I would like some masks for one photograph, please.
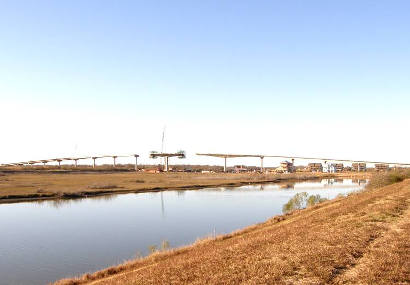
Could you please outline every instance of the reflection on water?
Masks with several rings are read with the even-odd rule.
[[[97,200],[106,201],[110,201],[116,198],[117,195],[112,194],[108,194],[108,195],[95,196],[87,197],[82,197],[69,199],[65,198],[49,200],[39,200],[31,202],[31,203],[36,204],[41,206],[52,207],[57,209],[62,207],[66,207],[73,204],[77,204],[82,202],[82,200],[86,199]]]
[[[352,179],[352,182],[357,184],[362,185],[367,183],[367,180],[363,179]]]
[[[163,192],[160,192],[161,202],[161,211],[162,217],[165,217],[165,210],[164,203]]]
[[[279,185],[280,189],[290,189],[288,190],[294,189],[294,187],[296,183],[284,183],[286,184],[281,184]]]
[[[340,194],[344,194],[361,189],[364,185],[360,181],[328,179],[316,182],[252,185],[203,189],[191,191],[183,190],[134,194],[110,195],[79,199],[48,200],[29,203],[7,204],[0,205],[0,284],[43,284],[58,279],[101,269],[134,257],[147,255],[152,251],[189,244],[200,238],[229,232],[263,221],[282,212],[282,208],[295,194],[305,192],[310,196],[331,199]]]

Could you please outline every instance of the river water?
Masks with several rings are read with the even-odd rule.
[[[84,199],[47,201],[11,204],[0,204],[0,284],[12,285],[17,284],[44,284],[66,277],[70,277],[98,270],[120,263],[137,255],[147,255],[154,246],[160,248],[162,244],[177,247],[189,244],[200,238],[216,234],[226,233],[263,221],[277,214],[282,214],[282,207],[297,193],[306,191],[309,195],[318,194],[325,198],[331,199],[339,195],[362,189],[364,185],[363,181],[325,179],[318,182],[309,182],[278,184],[250,185],[228,188],[224,187],[195,190],[185,190],[105,196]]]

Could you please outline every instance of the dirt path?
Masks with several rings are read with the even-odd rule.
[[[386,232],[379,238],[372,242],[367,251],[353,266],[338,277],[334,282],[338,284],[356,284],[360,283],[373,284],[410,284],[410,198],[405,202],[406,206],[405,211],[395,220],[388,224]]]

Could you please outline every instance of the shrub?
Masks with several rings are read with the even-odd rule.
[[[406,169],[408,170],[397,170],[379,173],[373,175],[369,182],[367,186],[367,188],[378,188],[386,186],[392,184],[400,182],[406,179],[410,178],[410,170]]]
[[[157,252],[157,246],[155,245],[150,245],[148,248],[148,249],[151,254]]]
[[[310,198],[308,198],[306,203],[308,208],[309,207],[310,207],[322,202],[328,199],[323,198],[318,194],[316,195],[312,195],[308,197]]]
[[[308,207],[310,207],[327,200],[326,198],[322,198],[319,194],[315,195],[311,195],[309,196],[307,192],[296,193],[283,207],[282,210],[285,214],[286,213],[296,210],[301,209]]]

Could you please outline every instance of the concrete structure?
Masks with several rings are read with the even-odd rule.
[[[332,173],[334,172],[334,168],[330,166],[332,165],[328,164],[327,165],[326,161],[324,165],[322,165],[322,172],[327,173]]]
[[[334,164],[330,164],[326,163],[323,166],[322,172],[323,171],[325,173],[335,173],[336,171]]]
[[[106,155],[102,156],[82,157],[66,157],[60,158],[46,159],[34,161],[34,160],[23,162],[14,163],[2,164],[1,166],[5,167],[10,166],[15,166],[34,165],[40,163],[42,163],[44,167],[45,166],[50,162],[57,162],[59,167],[61,167],[61,162],[66,161],[73,161],[75,167],[78,167],[78,161],[81,160],[88,159],[92,159],[93,161],[93,168],[97,167],[96,166],[96,159],[101,158],[108,157],[112,157],[114,160],[113,166],[116,167],[116,158],[121,157],[135,157],[135,167],[136,171],[138,169],[137,164],[137,158],[140,156],[137,154],[133,154],[131,155]]]
[[[39,161],[29,161],[25,164],[29,164],[27,165],[33,166],[35,164],[39,163]]]
[[[352,163],[352,169],[353,171],[362,172],[367,170],[367,168],[366,163],[359,162],[361,163]]]
[[[100,158],[112,158],[113,160],[113,167],[115,168],[117,166],[116,161],[117,163],[117,158],[121,157],[125,157],[136,156],[134,155],[104,155],[99,157]]]
[[[96,166],[96,159],[100,157],[91,157],[93,161],[93,168],[97,167]]]
[[[275,172],[282,173],[292,173],[296,171],[296,169],[293,162],[286,161],[282,161],[279,167],[275,169]]]
[[[309,171],[314,172],[322,172],[323,170],[323,168],[322,163],[309,163],[308,166]]]
[[[197,155],[224,158],[224,171],[226,171],[226,164],[227,158],[235,158],[248,157],[261,158],[261,171],[263,171],[263,162],[264,158],[276,158],[293,159],[321,161],[345,162],[350,163],[365,163],[363,164],[369,163],[376,164],[374,163],[394,164],[398,166],[410,166],[410,163],[402,163],[388,162],[366,161],[354,160],[344,159],[326,158],[310,157],[290,156],[274,155],[252,154],[234,154],[214,153],[197,153]],[[340,166],[335,167],[340,169]]]
[[[344,168],[344,167],[343,163],[336,163],[332,164],[334,168],[335,172],[343,172]]]
[[[235,165],[234,167],[234,171],[235,173],[239,173],[248,172],[248,168],[244,165]]]
[[[322,161],[345,162],[353,163],[355,166],[351,169],[358,171],[366,171],[366,163],[375,164],[394,165],[395,170],[404,167],[409,167],[410,163],[386,162],[368,161],[348,160],[344,159],[322,158],[303,157],[293,156],[268,155],[256,154],[232,154],[210,153],[197,153],[197,155],[224,158],[224,170],[226,173],[227,167],[227,159],[231,158],[252,157],[261,159],[260,171],[264,172],[264,158],[278,158],[293,159]],[[49,162],[57,162],[60,167],[62,161],[73,161],[76,168],[78,165],[78,160],[87,159],[93,159],[93,168],[96,168],[96,159],[104,157],[113,157],[113,166],[116,167],[116,158],[121,157],[118,155],[111,155],[109,156],[76,157],[72,158],[57,158],[44,160],[20,162],[14,163],[1,164],[2,167],[7,167],[31,165],[39,163],[43,163],[44,167]],[[161,156],[165,158],[165,167],[168,171],[168,158],[172,156],[176,156],[180,158],[186,157],[184,152],[182,157],[181,153],[171,154],[157,153],[153,156]],[[351,167],[343,167],[343,163],[335,163],[334,166],[329,166],[329,169],[333,167],[336,172],[341,172],[344,168],[347,172]],[[139,155],[134,154],[123,156],[124,157],[135,157],[135,170],[138,170],[138,164],[137,164]],[[376,166],[376,169],[385,169],[385,166]],[[320,169],[313,167],[314,171],[319,171]],[[167,159],[167,155],[170,155]]]
[[[387,164],[375,164],[375,167],[376,171],[388,171],[389,169],[389,165]]]
[[[155,159],[159,157],[164,157],[165,159],[164,171],[167,172],[169,171],[169,157],[177,157],[181,159],[186,158],[185,152],[184,151],[180,151],[176,153],[158,153],[154,151],[152,152],[151,152],[149,157],[153,159]]]
[[[331,173],[342,172],[344,168],[342,163],[330,163],[330,164],[325,161],[325,164],[323,166],[323,172],[327,173]]]
[[[135,157],[135,171],[138,171],[138,159],[139,155],[137,154],[132,155]]]
[[[78,161],[80,160],[89,159],[89,157],[73,157],[75,158],[66,159],[68,160],[72,160],[74,163],[74,165],[77,169],[78,165]]]
[[[230,158],[252,157],[253,157],[261,159],[260,172],[264,172],[264,166],[263,161],[264,163],[264,158],[269,156],[259,155],[245,155],[227,154],[210,154],[212,153],[205,154],[201,153],[197,153],[197,155],[203,156],[207,156],[223,158],[224,160],[224,172],[227,172],[227,159]]]
[[[346,171],[352,171],[352,167],[350,166],[344,166],[343,170]]]

